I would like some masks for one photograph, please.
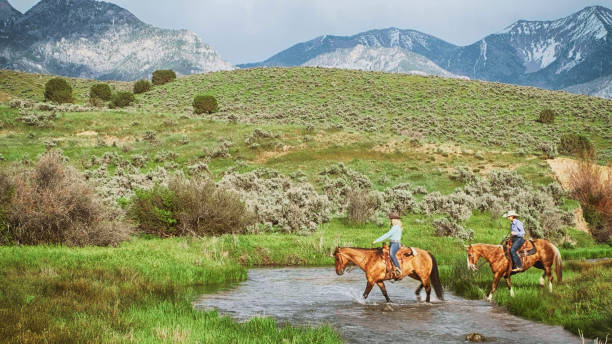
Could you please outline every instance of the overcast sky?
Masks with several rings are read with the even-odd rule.
[[[491,33],[499,31],[519,19],[534,20],[549,20],[564,17],[589,5],[602,5],[612,9],[612,0],[396,0],[374,1],[350,0],[127,0],[110,0],[114,3],[129,10],[144,22],[164,28],[187,29],[196,32],[207,43],[213,46],[223,58],[235,64],[240,63],[261,61],[297,43],[309,40],[324,34],[349,35],[377,28],[395,27],[422,31],[457,45],[470,44]],[[25,13],[38,0],[8,0],[17,9]]]

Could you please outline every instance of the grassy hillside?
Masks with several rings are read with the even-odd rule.
[[[183,77],[138,96],[135,105],[123,109],[58,107],[50,110],[42,103],[44,84],[51,76],[0,71],[0,168],[8,170],[30,166],[47,150],[60,150],[69,163],[84,173],[112,205],[125,204],[133,189],[166,182],[171,174],[208,175],[217,181],[230,172],[246,172],[264,168],[311,183],[322,194],[326,183],[321,173],[339,162],[371,180],[373,189],[381,191],[405,182],[424,191],[413,194],[420,203],[428,192],[448,195],[469,182],[455,175],[462,169],[484,176],[495,170],[514,170],[531,186],[549,185],[555,178],[542,152],[542,145],[556,144],[561,134],[576,133],[590,138],[598,153],[598,163],[606,164],[612,160],[612,101],[596,98],[495,83],[392,74],[313,68],[271,68],[212,73]],[[244,280],[247,267],[266,265],[331,265],[330,253],[336,245],[366,246],[387,229],[371,223],[357,226],[340,217],[318,226],[316,231],[308,235],[273,233],[182,239],[135,238],[118,248],[0,247],[0,293],[10,298],[0,298],[0,321],[17,325],[6,329],[5,335],[18,336],[23,341],[60,341],[66,338],[111,342],[137,341],[226,342],[245,340],[254,330],[263,342],[292,341],[339,341],[338,337],[327,328],[309,330],[284,327],[279,331],[273,321],[257,320],[241,325],[210,312],[194,312],[189,305],[194,296],[219,283]],[[584,266],[568,265],[566,284],[549,294],[537,286],[538,270],[512,278],[519,298],[510,300],[504,287],[500,287],[495,300],[516,314],[586,332],[589,337],[610,334],[609,292],[611,265]],[[443,282],[464,296],[483,297],[491,281],[486,271],[454,282],[466,262],[462,239],[436,236],[432,222],[443,215],[409,214],[404,216],[405,242],[433,251],[440,263]],[[497,243],[507,232],[507,221],[488,211],[474,211],[462,224],[474,231],[473,242]],[[562,240],[564,259],[574,259],[612,256],[609,246],[596,244],[588,234],[570,227]],[[210,115],[193,115],[191,103],[195,94],[211,94],[219,99],[220,112]],[[88,106],[87,91],[96,81],[70,78],[78,104]],[[545,108],[558,114],[554,124],[548,125],[534,121]],[[558,207],[571,212],[578,202],[561,196]],[[9,107],[9,100],[20,99],[36,103],[16,108]],[[116,90],[132,89],[130,83],[112,82]],[[96,324],[87,333],[79,330],[84,323]],[[101,295],[102,303],[91,295]]]

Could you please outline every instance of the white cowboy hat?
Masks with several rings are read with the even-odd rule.
[[[515,217],[519,217],[519,216],[515,211],[511,210],[509,211],[502,216],[505,217],[509,217],[511,216]]]

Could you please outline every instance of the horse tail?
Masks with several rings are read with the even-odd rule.
[[[554,252],[554,260],[555,270],[557,278],[557,283],[562,283],[562,260],[561,255],[558,249],[555,245],[551,244],[552,247]]]
[[[441,300],[444,300],[443,295],[443,290],[442,285],[440,281],[438,267],[435,257],[429,252],[428,251],[430,258],[431,256],[432,264],[432,269],[430,275],[430,279],[435,291],[437,298]]]

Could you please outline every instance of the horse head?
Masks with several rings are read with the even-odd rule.
[[[466,245],[468,246],[465,246],[467,254],[467,264],[468,268],[472,271],[478,271],[478,266],[477,268],[476,264],[480,258],[480,255],[478,251],[471,245]]]
[[[348,264],[349,260],[342,254],[341,249],[341,248],[337,247],[334,253],[336,271],[337,275],[343,275],[347,264]]]

